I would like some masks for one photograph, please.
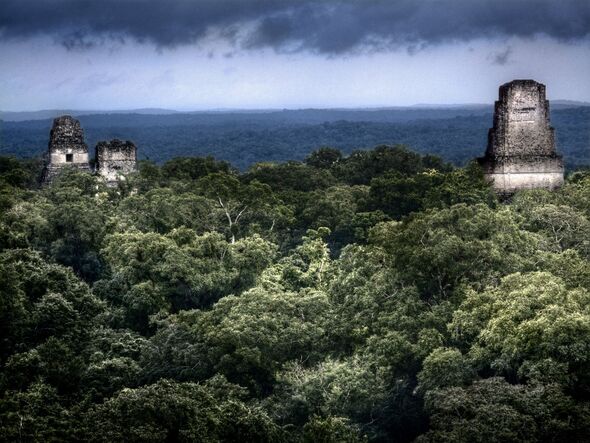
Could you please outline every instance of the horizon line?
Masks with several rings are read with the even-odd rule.
[[[336,106],[311,106],[291,107],[286,106],[280,107],[228,107],[206,108],[180,108],[152,107],[148,106],[129,108],[91,108],[87,109],[65,108],[65,107],[28,110],[0,110],[0,114],[17,113],[34,113],[66,111],[79,113],[82,112],[89,113],[94,112],[107,113],[111,112],[120,113],[131,113],[139,111],[162,111],[172,113],[195,113],[218,112],[266,112],[289,111],[320,110],[360,110],[360,111],[405,109],[412,108],[438,108],[469,107],[482,107],[493,106],[494,102],[487,103],[477,102],[466,102],[462,103],[417,103],[409,105],[374,105],[368,106],[364,105]],[[550,99],[549,102],[560,102],[563,104],[576,104],[582,106],[590,106],[590,102],[582,100],[564,99]]]

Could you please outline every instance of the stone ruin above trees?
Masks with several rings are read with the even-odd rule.
[[[136,166],[136,159],[137,147],[131,142],[114,139],[108,142],[104,141],[99,142],[96,146],[95,160],[96,164],[96,172],[107,180],[107,183],[116,183],[119,177],[135,170]]]
[[[89,172],[94,171],[89,162],[88,147],[84,141],[84,134],[79,121],[68,115],[55,118],[51,130],[46,162],[42,178],[43,184],[49,184],[66,166]],[[96,147],[95,164],[94,172],[105,179],[109,186],[115,186],[119,180],[124,180],[125,175],[136,170],[137,147],[130,141],[123,141],[116,139],[109,142],[103,141],[99,142]]]
[[[549,104],[545,96],[545,85],[532,80],[514,80],[499,87],[499,100],[495,102],[493,126],[489,131],[487,149],[484,157],[478,159],[486,177],[500,195],[509,196],[518,190],[539,188],[552,190],[561,186],[564,181],[564,170],[562,156],[555,151],[554,130],[549,123]],[[78,120],[66,115],[56,118],[53,123],[43,177],[43,183],[49,183],[65,167],[74,167],[84,171],[92,171],[88,156],[88,148],[84,140],[83,131]],[[114,185],[127,174],[136,170],[136,146],[131,142],[114,139],[109,142],[102,141],[97,144],[94,171],[110,185]]]
[[[515,80],[501,86],[499,90],[499,100],[495,102],[493,126],[489,131],[487,149],[484,157],[478,159],[485,175],[499,194],[508,196],[520,189],[528,189],[539,188],[552,190],[561,186],[564,180],[564,170],[562,156],[555,152],[554,129],[549,125],[549,104],[545,96],[545,85],[532,80]]]
[[[43,183],[51,182],[65,166],[74,167],[87,172],[91,171],[88,155],[88,147],[84,141],[84,136],[83,131],[78,120],[66,115],[54,119],[53,126],[50,132],[49,148],[46,157],[46,164],[43,175]]]

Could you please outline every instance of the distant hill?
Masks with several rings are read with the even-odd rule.
[[[313,150],[321,146],[333,146],[347,153],[355,149],[368,149],[380,144],[405,144],[418,152],[435,154],[460,166],[485,151],[487,132],[492,123],[492,106],[477,106],[464,108],[399,108],[366,110],[332,109],[281,110],[252,112],[209,112],[154,114],[146,113],[105,113],[79,116],[92,155],[97,141],[116,138],[133,140],[137,145],[140,157],[162,162],[174,157],[214,155],[244,169],[257,162],[270,161],[302,160]],[[552,106],[552,124],[556,129],[557,147],[564,155],[567,167],[571,168],[581,165],[590,165],[590,107],[578,107],[557,103]],[[5,121],[0,124],[0,155],[37,156],[46,151],[52,118],[38,120]]]
[[[590,102],[579,101],[571,100],[553,100],[549,103],[553,106],[574,107],[586,106],[590,106]]]
[[[28,111],[16,112],[4,111],[0,111],[0,120],[9,121],[19,121],[36,120],[51,119],[63,115],[71,115],[75,117],[84,115],[103,114],[122,114],[159,115],[166,115],[176,113],[179,111],[156,108],[143,108],[145,109],[127,110],[110,110],[106,111],[88,110],[50,110]]]
[[[446,111],[462,113],[466,111],[479,111],[491,109],[492,105],[476,103],[474,104],[418,104],[410,106],[399,106],[372,108],[346,108],[285,110],[277,109],[259,109],[243,110],[225,109],[201,111],[182,111],[158,108],[146,108],[127,110],[81,110],[61,109],[13,112],[9,111],[0,111],[0,120],[9,121],[19,121],[51,119],[65,114],[77,117],[89,115],[119,114],[160,115],[183,114],[195,114],[199,115],[214,114],[218,115],[223,114],[229,115],[242,114],[273,114],[279,112],[284,112],[293,114],[306,113],[330,114],[337,111],[344,114],[362,112],[380,112],[395,111],[399,113],[407,113],[411,116],[413,111]],[[584,106],[590,106],[590,102],[585,102],[569,100],[552,100],[551,105],[556,109]]]

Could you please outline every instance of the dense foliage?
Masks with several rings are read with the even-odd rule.
[[[0,157],[0,441],[254,441],[337,442],[385,441],[456,442],[588,441],[590,429],[590,173],[572,173],[563,188],[555,192],[537,190],[517,193],[510,201],[498,201],[475,164],[456,169],[435,157],[418,155],[401,146],[380,146],[346,156],[334,148],[317,149],[304,162],[258,163],[242,174],[225,162],[207,158],[176,158],[160,166],[148,161],[114,189],[90,175],[67,169],[50,187],[36,187],[37,163]]]
[[[97,141],[115,138],[132,139],[139,147],[139,155],[159,163],[181,156],[201,156],[214,155],[217,159],[229,161],[243,172],[256,162],[302,160],[317,146],[333,146],[348,154],[357,149],[364,149],[385,143],[398,143],[412,146],[417,152],[434,154],[453,164],[463,166],[475,157],[483,155],[487,141],[487,130],[492,124],[492,107],[476,106],[429,109],[345,110],[288,110],[271,112],[217,113],[204,113],[157,115],[121,114],[83,115],[79,117],[92,153]],[[588,146],[590,130],[590,107],[564,108],[557,105],[551,111],[551,123],[556,129],[557,148],[565,156],[567,169],[572,170],[581,165],[590,165]],[[12,155],[30,157],[43,154],[46,150],[52,119],[15,122],[10,121],[0,122],[0,155]]]

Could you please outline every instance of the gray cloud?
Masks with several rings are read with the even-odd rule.
[[[209,31],[214,31],[238,50],[269,48],[279,52],[299,52],[304,51],[332,56],[358,52],[370,52],[404,48],[410,53],[424,47],[449,42],[468,41],[479,38],[548,36],[565,42],[590,37],[590,2],[583,0],[423,0],[152,0],[3,0],[0,6],[0,40],[24,39],[39,35],[52,36],[69,50],[86,50],[109,41],[123,42],[132,41],[154,45],[160,50],[201,42]],[[503,57],[498,57],[497,62],[502,63]]]
[[[504,50],[491,54],[488,58],[493,62],[491,63],[498,65],[503,66],[509,63],[510,61],[510,55],[511,57],[513,51],[511,46],[507,46]]]

